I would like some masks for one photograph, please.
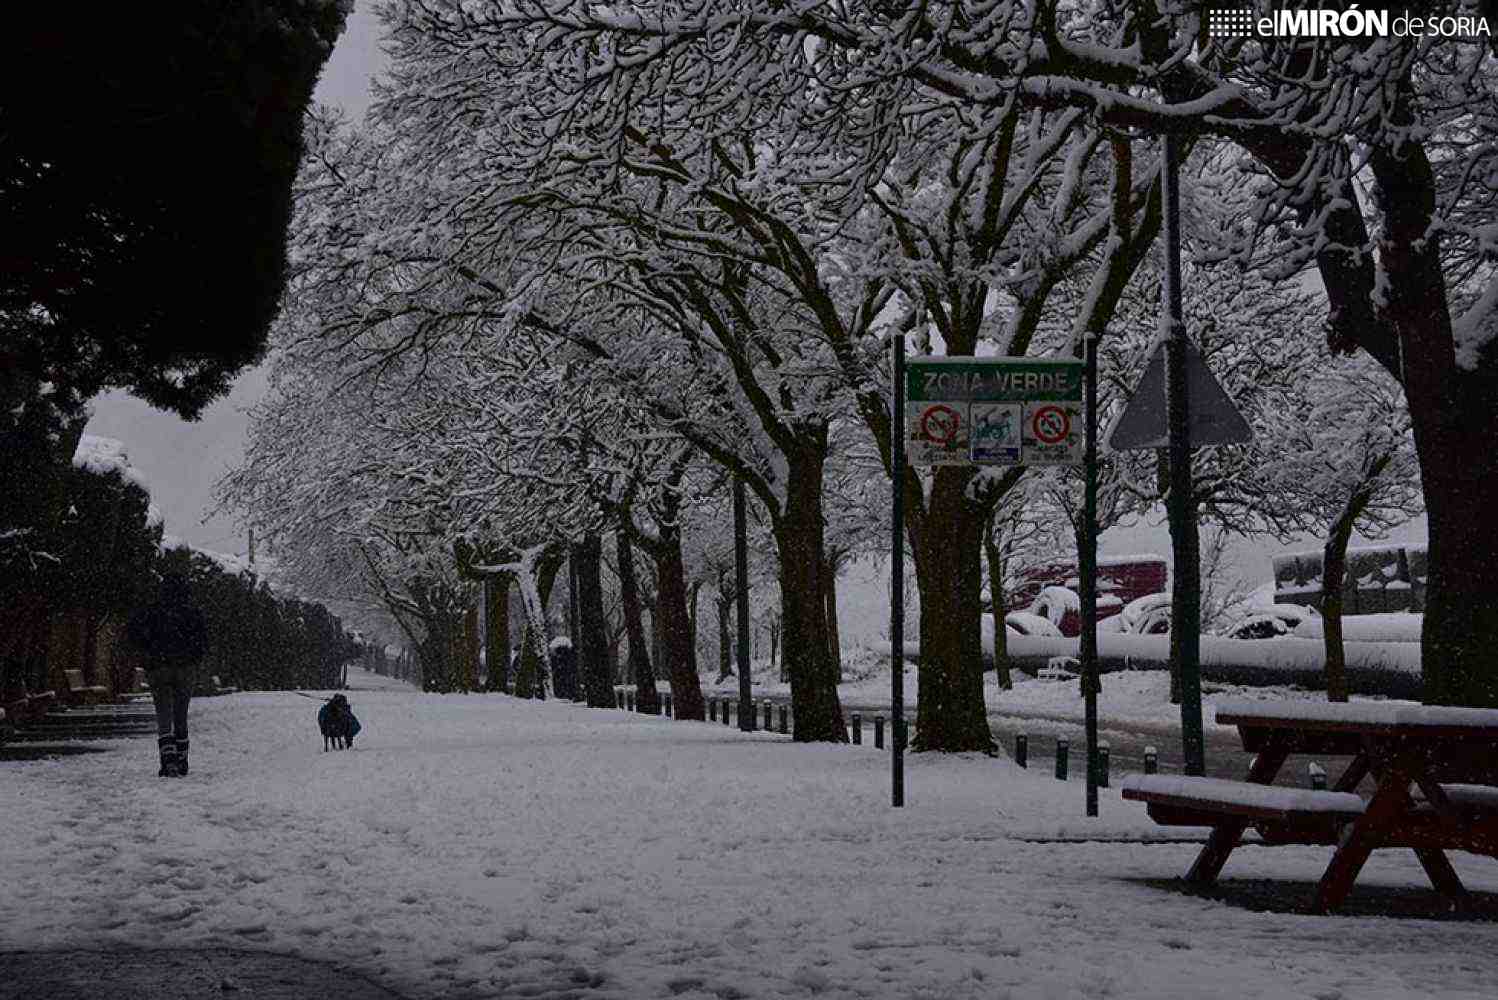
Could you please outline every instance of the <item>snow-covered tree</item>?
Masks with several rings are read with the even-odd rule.
[[[1427,702],[1498,706],[1498,678],[1487,652],[1498,638],[1498,607],[1484,597],[1498,589],[1498,535],[1485,530],[1484,514],[1498,495],[1498,465],[1473,461],[1498,429],[1498,273],[1494,267],[1492,138],[1498,133],[1497,78],[1487,34],[1460,40],[1433,34],[1294,37],[1215,37],[1205,30],[1206,6],[1139,0],[1088,0],[1062,8],[999,0],[936,0],[915,4],[745,0],[728,10],[711,0],[683,0],[649,12],[588,3],[509,0],[478,14],[470,33],[522,37],[543,63],[558,64],[559,36],[585,39],[595,69],[616,69],[603,109],[587,107],[588,118],[616,136],[632,102],[674,81],[689,81],[699,98],[692,109],[670,108],[681,125],[698,126],[711,138],[736,127],[716,110],[783,105],[817,130],[827,151],[854,145],[886,154],[898,146],[911,96],[929,87],[974,113],[1007,105],[1084,111],[1102,126],[1230,143],[1254,158],[1263,179],[1258,209],[1242,220],[1241,253],[1267,234],[1290,239],[1294,249],[1279,260],[1281,274],[1315,267],[1326,291],[1328,344],[1337,352],[1365,351],[1403,384],[1420,457],[1430,533],[1428,599],[1423,645]],[[586,86],[562,86],[538,110],[537,120],[574,118],[585,104]],[[1439,0],[1424,7],[1426,15],[1485,16],[1489,7],[1474,0]],[[844,178],[852,189],[866,189],[884,165],[876,156]],[[420,6],[442,27],[459,19],[453,10],[432,1]],[[1341,14],[1365,20],[1389,11]]]
[[[1319,515],[1325,527],[1322,581],[1322,602],[1328,698],[1334,701],[1347,701],[1342,624],[1342,609],[1348,540],[1354,532],[1376,539],[1424,510],[1411,418],[1399,384],[1367,358],[1354,358],[1327,364],[1305,380],[1301,406],[1281,411],[1278,439],[1284,450],[1275,471],[1283,478],[1283,488]]]

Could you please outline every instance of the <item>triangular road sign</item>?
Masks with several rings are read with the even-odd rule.
[[[1224,444],[1245,443],[1252,439],[1252,432],[1247,422],[1210,371],[1198,350],[1188,340],[1185,352],[1189,419],[1189,443],[1192,448]],[[1162,343],[1156,348],[1131,399],[1103,437],[1110,451],[1166,448],[1168,444],[1165,363],[1166,345]]]

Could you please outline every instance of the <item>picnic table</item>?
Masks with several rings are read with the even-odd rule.
[[[1498,859],[1498,710],[1369,702],[1348,703],[1240,701],[1218,705],[1217,723],[1237,726],[1245,750],[1254,754],[1245,781],[1162,775],[1130,776],[1121,783],[1122,797],[1147,803],[1150,817],[1163,825],[1210,826],[1212,833],[1185,878],[1200,885],[1213,883],[1250,825],[1266,844],[1318,844],[1336,847],[1310,904],[1318,912],[1330,912],[1343,902],[1373,849],[1411,848],[1434,887],[1460,908],[1469,902],[1468,894],[1444,852],[1457,849]],[[1352,758],[1335,782],[1327,790],[1270,787],[1291,753]],[[1356,794],[1365,779],[1372,779],[1371,798]]]

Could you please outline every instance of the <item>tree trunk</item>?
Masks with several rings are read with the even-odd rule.
[[[510,581],[507,574],[485,577],[484,586],[486,605],[486,652],[489,690],[509,694],[511,689],[510,664],[512,653],[510,635],[509,590]]]
[[[514,694],[520,698],[545,700],[544,674],[540,656],[536,651],[541,641],[532,625],[527,621],[523,630],[521,651],[514,682]]]
[[[920,598],[920,662],[918,671],[919,693],[916,734],[910,745],[913,751],[978,752],[995,755],[998,749],[989,727],[983,693],[983,667],[981,649],[981,554],[983,517],[966,495],[971,470],[939,466],[933,477],[924,530],[913,544]]]
[[[628,639],[628,672],[636,687],[636,704],[639,711],[654,715],[657,704],[655,679],[650,657],[647,652],[642,620],[642,611],[633,566],[632,546],[625,531],[621,529],[616,532],[617,569],[621,585],[621,593]]]
[[[717,610],[720,665],[720,669],[717,681],[720,683],[727,678],[735,675],[733,664],[731,626],[732,628],[732,612],[734,599],[731,593],[725,594],[724,590],[719,590],[715,603]]]
[[[104,615],[96,609],[86,609],[83,614],[83,644],[81,665],[86,683],[91,685],[103,683],[109,685],[113,691],[113,678],[109,673],[101,674],[98,670],[98,639]]]
[[[1007,653],[1007,631],[1005,620],[1002,581],[1002,553],[992,536],[993,522],[991,517],[983,529],[983,543],[987,559],[992,627],[992,640],[996,677],[1001,690],[1012,690],[1012,675]]]
[[[689,584],[687,605],[688,613],[688,629],[693,651],[697,650],[698,630],[698,611],[700,594],[702,587],[702,582],[698,580]]]
[[[781,620],[779,616],[773,616],[768,624],[767,628],[769,647],[769,657],[768,661],[770,669],[774,671],[779,663],[778,679],[783,683],[789,680],[788,672],[783,659],[778,659],[781,634]]]
[[[660,589],[657,581],[654,601],[650,603],[650,624],[648,656],[655,663],[662,663],[665,659],[665,646],[664,631],[661,619],[659,604],[660,598]]]
[[[545,700],[548,676],[546,659],[549,628],[546,609],[557,573],[564,561],[566,549],[559,545],[548,548],[537,556],[531,574],[521,573],[518,580],[525,616],[520,664],[515,681],[515,693],[519,697]]]
[[[613,707],[612,670],[608,653],[608,639],[604,614],[601,572],[602,562],[602,539],[597,533],[588,533],[575,547],[578,617],[578,649],[577,666],[587,704],[591,707]]]
[[[1492,650],[1498,646],[1498,535],[1492,528],[1492,507],[1498,499],[1498,463],[1491,460],[1493,441],[1498,439],[1498,357],[1488,350],[1469,368],[1458,367],[1442,264],[1440,230],[1431,226],[1435,213],[1435,185],[1430,163],[1415,137],[1419,130],[1409,130],[1398,148],[1376,148],[1370,157],[1385,221],[1380,245],[1385,273],[1399,277],[1389,285],[1386,314],[1400,337],[1399,359],[1420,462],[1428,525],[1428,571],[1422,641],[1424,700],[1430,704],[1498,708],[1498,672]],[[1398,125],[1413,122],[1403,94],[1392,116]]]
[[[462,615],[434,614],[423,618],[426,633],[417,651],[420,661],[423,691],[448,693],[454,689],[459,666],[456,655],[461,648]]]
[[[464,651],[461,690],[465,693],[477,690],[477,677],[479,668],[480,648],[479,607],[475,604],[469,608],[464,617]]]
[[[774,525],[780,568],[782,641],[784,669],[790,684],[795,741],[847,742],[848,737],[837,693],[837,671],[831,657],[825,610],[826,568],[823,534],[822,488],[824,452],[809,446],[787,456],[788,471],[784,506]]]
[[[1345,667],[1345,653],[1343,637],[1343,590],[1348,540],[1351,534],[1353,519],[1345,512],[1331,527],[1323,552],[1322,620],[1324,635],[1325,661],[1324,673],[1328,700],[1334,702],[1346,702],[1348,698]]]
[[[842,682],[844,677],[837,603],[837,576],[836,567],[830,563],[824,569],[825,612],[829,642],[829,654],[835,667],[838,681]]]
[[[688,611],[688,592],[679,529],[674,520],[660,523],[660,544],[655,554],[658,577],[656,612],[661,625],[661,635],[666,658],[666,670],[673,696],[673,707],[677,718],[705,719],[705,704],[697,671],[695,640]]]

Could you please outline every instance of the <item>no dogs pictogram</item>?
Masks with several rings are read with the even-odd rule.
[[[943,445],[951,444],[956,438],[962,422],[961,416],[951,407],[939,404],[925,409],[920,418],[920,429],[922,437],[929,441]]]
[[[1049,445],[1057,444],[1066,440],[1070,434],[1071,422],[1069,414],[1061,406],[1042,406],[1034,411],[1032,417],[1032,430],[1035,437],[1039,442]]]

